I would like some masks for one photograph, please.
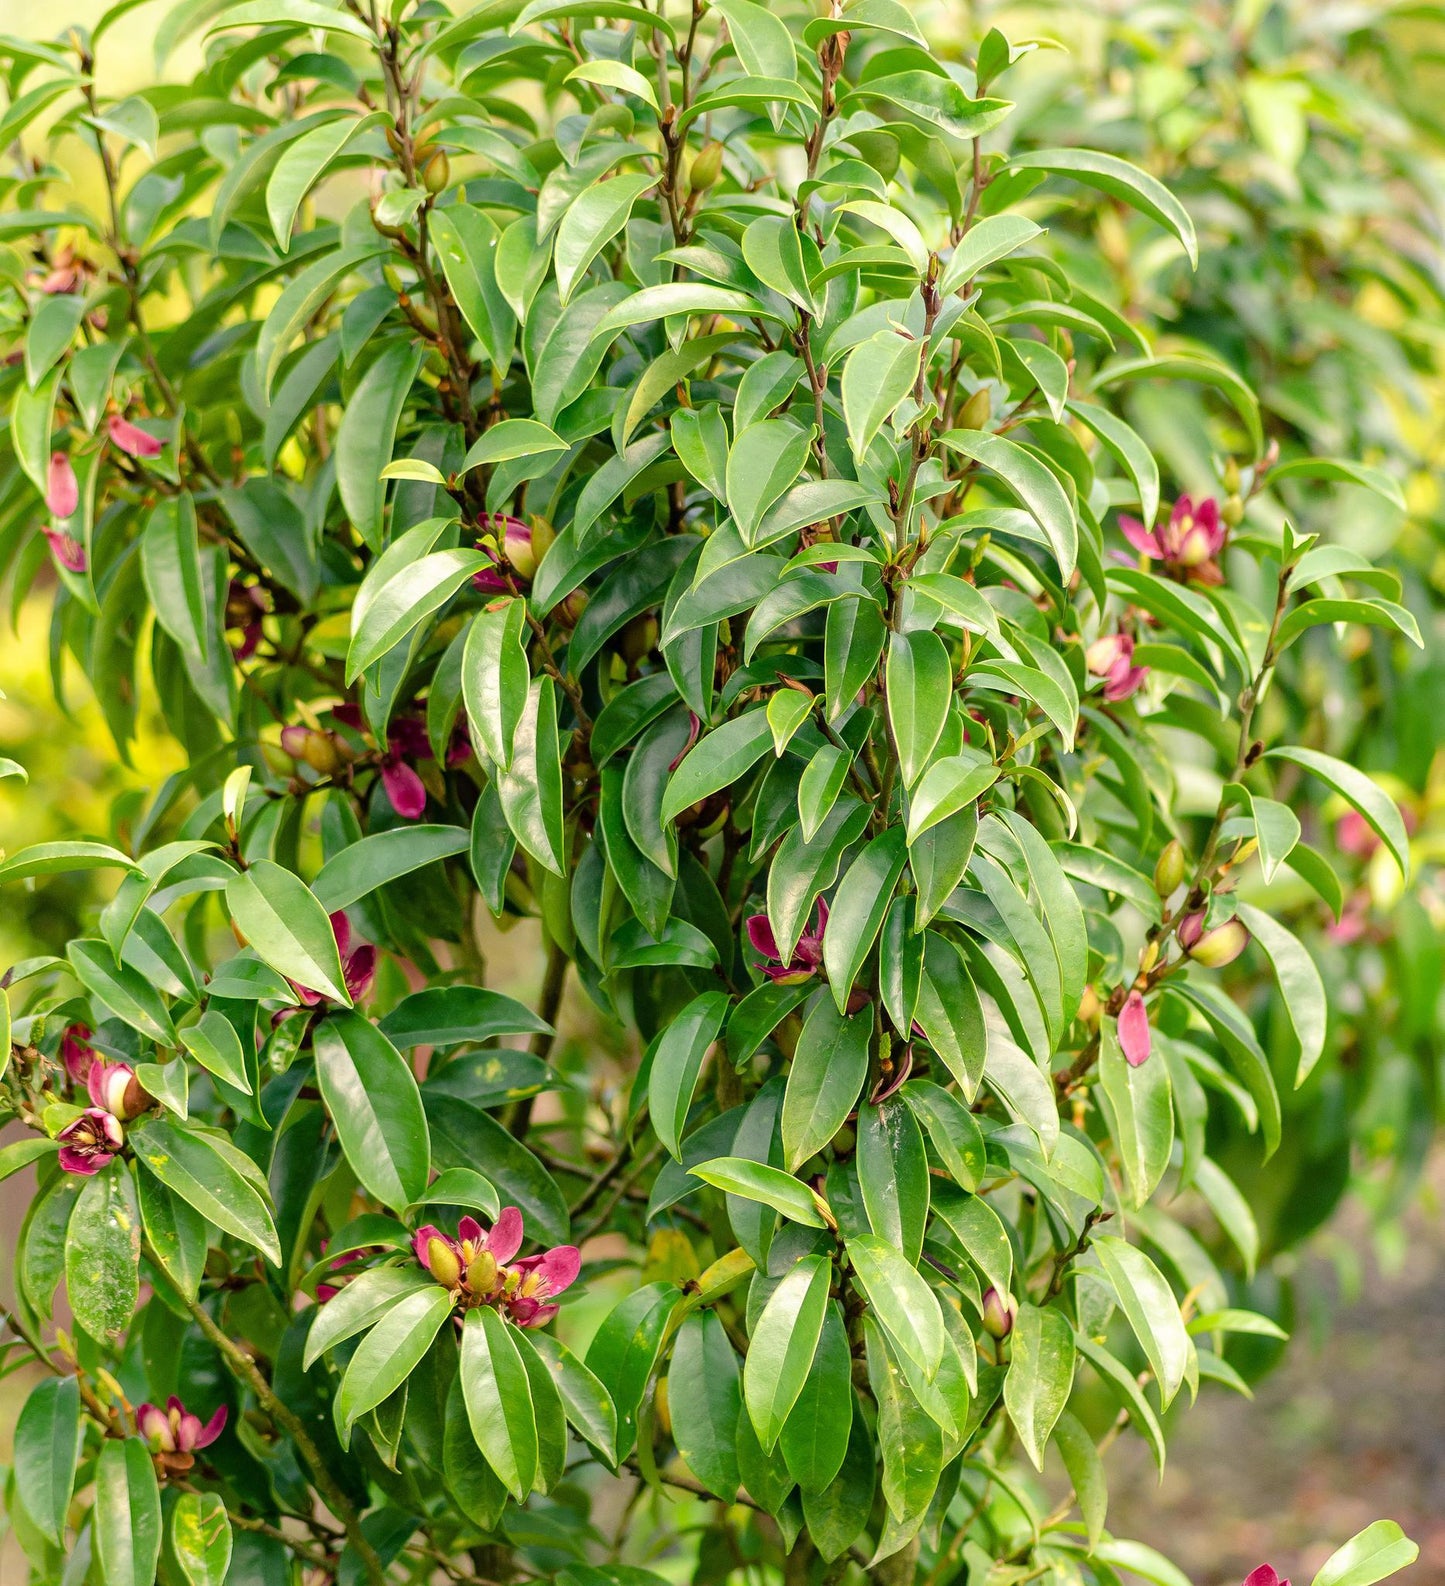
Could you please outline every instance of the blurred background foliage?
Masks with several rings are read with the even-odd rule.
[[[1114,269],[1099,285],[1162,350],[1191,344],[1208,346],[1259,391],[1281,455],[1343,456],[1386,470],[1401,486],[1405,513],[1360,488],[1298,484],[1280,487],[1297,524],[1390,565],[1428,640],[1420,654],[1376,630],[1356,632],[1345,650],[1328,633],[1294,648],[1261,725],[1266,741],[1284,735],[1364,767],[1399,800],[1413,833],[1415,873],[1406,891],[1387,856],[1313,786],[1305,839],[1340,856],[1354,880],[1339,921],[1303,886],[1283,917],[1310,942],[1331,993],[1328,1054],[1300,1092],[1280,1085],[1292,1116],[1281,1152],[1263,1169],[1245,1135],[1210,1146],[1245,1189],[1260,1219],[1263,1259],[1244,1301],[1294,1326],[1325,1291],[1299,1281],[1298,1250],[1352,1200],[1387,1267],[1404,1256],[1406,1212],[1420,1192],[1442,1108],[1445,960],[1445,508],[1440,486],[1445,409],[1445,6],[1406,3],[1104,3],[1100,0],[990,7],[915,0],[911,8],[944,53],[964,60],[990,26],[1040,45],[1008,79],[1022,110],[1006,126],[1015,143],[1085,145],[1124,154],[1166,182],[1190,208],[1201,238],[1200,270],[1107,197],[1063,189],[1038,214],[1066,271]],[[67,681],[68,716],[55,714],[44,594],[0,608],[0,751],[30,768],[30,787],[0,781],[0,839],[6,848],[79,832],[123,840],[142,788],[155,785],[179,760],[143,698],[132,767],[116,766],[103,719],[82,685]],[[1231,451],[1246,448],[1219,393],[1170,381],[1138,386],[1130,417],[1192,495],[1224,495]],[[49,880],[0,916],[0,960],[62,949],[96,907],[90,876]],[[114,33],[101,69],[111,91],[148,80],[165,1],[156,0]],[[1183,758],[1174,767],[1185,813],[1212,808],[1219,791]],[[35,0],[0,0],[0,29],[43,37],[46,18]],[[1360,1241],[1318,1236],[1348,1294]],[[1265,1018],[1267,986],[1251,983],[1246,958],[1236,968],[1234,995]],[[95,163],[62,142],[52,153],[86,191]],[[195,40],[176,40],[167,76],[184,74]],[[525,924],[506,955],[532,977]],[[1293,1059],[1283,1027],[1271,1035],[1282,1075]],[[1272,1365],[1276,1347],[1261,1342],[1256,1373]]]

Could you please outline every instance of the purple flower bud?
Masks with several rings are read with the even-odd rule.
[[[47,526],[43,531],[55,561],[64,570],[77,574],[84,573],[88,565],[84,546],[66,531]]]
[[[152,458],[160,455],[163,448],[161,440],[119,415],[113,415],[108,422],[108,432],[111,442],[128,455],[137,458]]]
[[[1198,962],[1208,968],[1219,968],[1233,962],[1246,948],[1250,940],[1249,931],[1238,918],[1233,918],[1202,935],[1190,950],[1190,955]]]
[[[50,458],[47,476],[46,503],[48,509],[54,517],[61,520],[70,518],[77,510],[79,503],[78,481],[67,453],[56,451]]]

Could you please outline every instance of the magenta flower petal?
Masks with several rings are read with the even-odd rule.
[[[160,440],[119,415],[110,417],[108,425],[109,438],[120,450],[133,457],[140,458],[152,458],[160,455],[164,445]]]
[[[458,1226],[458,1242],[470,1242],[474,1245],[480,1246],[484,1240],[484,1232],[480,1223],[476,1218],[469,1215],[461,1219]]]
[[[1246,1576],[1243,1586],[1289,1586],[1288,1581],[1281,1581],[1272,1565],[1266,1563],[1258,1566]]]
[[[374,979],[376,966],[376,948],[369,944],[364,944],[347,958],[344,965],[344,978],[347,991],[354,1002],[364,998],[371,986]]]
[[[581,1268],[581,1256],[578,1248],[571,1245],[551,1248],[538,1258],[534,1269],[545,1286],[544,1292],[553,1296],[561,1293],[576,1281]]]
[[[1117,1023],[1120,1045],[1130,1066],[1140,1067],[1150,1058],[1152,1047],[1151,1032],[1147,1009],[1142,994],[1136,990],[1130,993],[1119,1014]]]
[[[512,1309],[513,1319],[519,1327],[529,1329],[543,1326],[559,1313],[560,1306],[553,1304],[540,1304],[528,1301],[515,1303]]]
[[[91,1176],[102,1170],[113,1158],[110,1154],[86,1152],[67,1145],[62,1145],[58,1155],[58,1162],[63,1171],[80,1176]]]
[[[383,786],[394,811],[404,819],[416,820],[424,813],[427,797],[425,786],[417,772],[410,766],[400,761],[391,762],[389,758],[382,766],[381,775]]]
[[[85,572],[87,564],[85,549],[73,536],[63,530],[47,527],[43,530],[55,561],[65,570],[77,574]]]
[[[436,1225],[424,1225],[415,1232],[412,1242],[413,1251],[419,1263],[430,1272],[431,1268],[429,1249],[430,1242],[435,1239],[449,1245],[453,1242]]]
[[[56,519],[68,519],[76,512],[79,504],[78,484],[73,467],[67,454],[56,451],[50,458],[47,476],[46,505]]]
[[[215,1412],[208,1422],[204,1423],[196,1435],[192,1446],[196,1449],[204,1448],[215,1442],[225,1427],[228,1414],[227,1408],[223,1403]]]
[[[1148,530],[1141,521],[1126,514],[1119,514],[1119,526],[1126,539],[1143,554],[1152,557],[1162,557],[1164,553],[1158,534]]]
[[[775,963],[780,962],[781,956],[774,932],[768,917],[764,912],[749,917],[746,923],[746,932],[751,945],[762,957]]]
[[[175,1452],[175,1441],[168,1412],[153,1404],[148,1402],[139,1406],[136,1412],[136,1424],[139,1435],[154,1447],[165,1452]]]
[[[484,1240],[484,1246],[500,1265],[510,1262],[520,1248],[524,1237],[522,1214],[516,1206],[509,1206],[502,1209],[494,1226]]]

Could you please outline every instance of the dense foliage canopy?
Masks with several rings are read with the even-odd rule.
[[[1361,861],[1405,881],[1411,832],[1356,725],[1331,722],[1327,683],[1363,632],[1381,678],[1403,676],[1421,605],[1336,520],[1339,500],[1403,510],[1404,449],[1358,421],[1367,357],[1347,342],[1334,380],[1237,283],[1286,283],[1333,189],[1264,95],[1251,134],[1316,202],[1292,233],[1207,201],[1244,190],[1226,161],[1164,183],[1209,111],[1096,126],[1088,79],[1001,33],[926,37],[897,0],[766,7],[753,0],[495,0],[466,11],[430,1],[186,0],[159,22],[158,54],[201,44],[193,80],[107,98],[95,67],[138,9],[129,1],[49,44],[3,39],[12,139],[45,117],[51,149],[83,139],[92,186],[38,155],[7,178],[0,224],[9,444],[0,479],[0,554],[16,601],[52,600],[52,673],[83,672],[123,758],[155,710],[184,762],[103,832],[23,847],[0,862],[0,885],[95,870],[106,880],[73,936],[4,974],[6,1172],[38,1172],[18,1246],[8,1364],[42,1369],[20,1416],[6,1506],[37,1583],[560,1580],[571,1586],[755,1575],[785,1581],[1180,1581],[1158,1552],[1109,1532],[1104,1453],[1127,1430],[1165,1460],[1161,1415],[1183,1392],[1233,1390],[1278,1319],[1246,1303],[1272,1157],[1310,1220],[1339,1194],[1308,1195],[1310,1156],[1343,1077],[1313,944],[1320,916],[1348,920]],[[1370,1586],[1415,1556],[1397,1525],[1380,1520],[1330,1558],[1315,1586]],[[538,1005],[488,982],[498,920],[536,934]],[[590,1006],[597,1045],[556,1041],[568,986]],[[1431,1069],[1372,1030],[1372,1072],[1402,1060],[1417,1097]],[[1424,274],[1355,249],[1350,284]],[[1260,344],[1278,331],[1302,374]]]

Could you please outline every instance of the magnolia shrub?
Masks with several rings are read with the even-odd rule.
[[[1164,1461],[1163,1413],[1182,1396],[1242,1385],[1230,1341],[1279,1329],[1231,1300],[1257,1246],[1249,1204],[1209,1150],[1221,1116],[1279,1146],[1281,1097],[1323,1054],[1326,993],[1307,950],[1270,908],[1277,877],[1337,895],[1287,796],[1307,776],[1335,791],[1403,869],[1408,845],[1398,808],[1360,769],[1278,734],[1270,686],[1290,647],[1354,623],[1417,640],[1413,618],[1365,558],[1289,525],[1274,493],[1281,476],[1378,481],[1354,459],[1278,459],[1252,389],[1212,353],[1156,349],[1150,325],[1111,299],[1104,259],[1050,242],[1049,216],[1101,193],[1130,247],[1195,260],[1195,229],[1171,191],[1119,157],[1072,146],[1009,153],[1010,80],[1027,48],[943,29],[933,51],[897,1],[500,0],[461,12],[431,0],[187,0],[154,20],[159,52],[199,41],[198,75],[116,100],[101,93],[95,63],[142,19],[124,0],[87,32],[4,42],[10,142],[45,115],[53,149],[12,169],[1,214],[9,439],[0,532],[15,599],[51,600],[54,673],[84,672],[124,757],[144,713],[159,713],[184,762],[104,835],[27,847],[0,862],[0,883],[101,870],[83,936],[7,971],[6,1171],[37,1173],[18,1244],[7,1359],[32,1371],[5,1501],[35,1582],[250,1582],[786,1580],[1176,1582],[1173,1565],[1109,1531],[1103,1453],[1126,1427]],[[1228,437],[1206,492],[1170,477],[1117,400],[1179,381],[1211,391]],[[538,1007],[484,982],[491,917],[536,921]],[[1290,1044],[1283,1071],[1218,974],[1245,953],[1273,974]],[[1316,1586],[1368,1586],[1415,1555],[1384,1520],[1335,1554]],[[626,1037],[626,1065],[553,1045],[567,987]]]

